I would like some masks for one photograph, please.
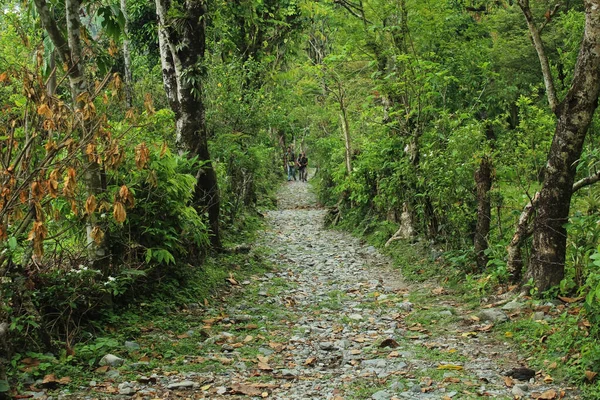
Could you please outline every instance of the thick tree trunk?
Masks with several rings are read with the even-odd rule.
[[[539,197],[533,227],[533,244],[528,277],[533,278],[535,287],[540,291],[544,291],[560,283],[564,276],[564,270],[566,250],[566,230],[564,226],[568,219],[577,163],[580,157],[588,128],[596,108],[600,91],[600,0],[585,0],[585,31],[573,77],[572,85],[565,98],[556,108],[557,124],[545,171],[545,179]]]
[[[194,195],[194,205],[201,214],[208,213],[212,247],[221,249],[219,225],[220,199],[216,173],[211,163],[208,145],[203,98],[203,80],[205,76],[202,67],[205,52],[206,30],[205,24],[206,6],[204,1],[184,0],[155,0],[159,24],[158,28],[162,70],[164,87],[171,107],[175,113],[176,121],[176,141],[180,150],[189,152],[190,157],[197,156],[203,164],[196,175],[197,183]],[[186,10],[186,22],[172,21],[173,17],[169,15],[170,8],[175,5]]]
[[[491,204],[489,194],[492,184],[492,165],[491,160],[487,157],[482,157],[479,168],[475,174],[475,178],[477,190],[477,201],[478,203],[476,227],[474,239],[474,248],[478,270],[482,271],[487,267],[488,257],[485,253],[488,248],[488,236],[490,231],[491,219]]]

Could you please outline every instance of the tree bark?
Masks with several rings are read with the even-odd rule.
[[[479,271],[483,271],[487,267],[488,259],[486,252],[488,248],[488,236],[490,231],[491,221],[491,204],[489,195],[492,185],[492,165],[491,160],[487,157],[482,157],[479,168],[475,174],[475,178],[477,190],[477,200],[478,204],[476,228],[474,239],[474,247],[477,265]]]
[[[176,143],[181,152],[187,151],[191,157],[197,156],[202,163],[196,175],[197,183],[194,195],[194,205],[200,214],[208,213],[211,243],[216,250],[221,248],[219,224],[220,200],[216,173],[212,165],[209,154],[205,112],[203,100],[203,80],[205,76],[203,68],[206,40],[206,5],[204,1],[185,0],[155,0],[158,20],[159,45],[164,85],[167,96],[176,118]],[[174,9],[185,9],[185,16],[173,16],[178,12]],[[183,17],[185,23],[180,23]]]
[[[348,175],[352,174],[352,164],[351,159],[352,155],[351,151],[351,140],[349,130],[349,126],[346,114],[345,109],[342,109],[340,116],[342,131],[344,136],[345,144],[345,157],[346,167]]]
[[[127,0],[120,0],[120,7],[124,17],[125,22],[124,27],[122,49],[123,49],[124,67],[124,74],[125,92],[126,104],[128,108],[132,107],[133,101],[132,75],[131,66],[131,58],[129,46],[129,19],[127,9]]]
[[[529,270],[526,277],[533,278],[535,287],[542,292],[560,283],[564,276],[567,232],[564,226],[568,219],[576,171],[576,166],[581,155],[585,138],[594,113],[596,109],[600,92],[600,0],[584,0],[585,12],[585,30],[574,72],[572,84],[564,100],[556,107],[557,125],[545,169],[545,179],[540,193],[533,225],[533,244]]]

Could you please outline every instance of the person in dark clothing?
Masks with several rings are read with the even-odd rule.
[[[306,182],[307,182],[307,173],[308,159],[305,152],[301,152],[299,156],[297,161],[299,173],[299,177],[301,181]]]
[[[286,166],[288,175],[287,178],[288,181],[291,181],[292,177],[295,181],[296,179],[296,158],[291,146],[286,149],[288,150],[287,151],[285,157]]]

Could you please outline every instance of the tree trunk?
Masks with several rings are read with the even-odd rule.
[[[351,151],[351,140],[349,132],[349,125],[345,109],[344,109],[342,105],[342,112],[340,113],[341,125],[344,137],[345,143],[345,154],[346,168],[349,176],[352,172],[352,166],[351,159],[352,155]]]
[[[194,195],[194,205],[200,214],[208,213],[212,247],[221,249],[219,224],[220,200],[216,173],[210,160],[203,99],[203,81],[205,77],[202,65],[204,61],[206,34],[205,20],[206,16],[206,6],[204,1],[185,0],[155,0],[159,24],[158,28],[159,44],[164,86],[169,103],[175,114],[176,122],[176,143],[181,152],[187,151],[191,157],[197,156],[202,163],[196,175],[197,183]],[[186,10],[185,23],[181,23],[180,18],[171,16],[169,12],[173,5]]]
[[[482,157],[479,168],[475,174],[475,178],[477,189],[477,201],[478,203],[476,227],[474,239],[474,247],[477,265],[479,271],[483,271],[487,267],[488,257],[485,253],[488,248],[488,236],[490,231],[491,219],[491,204],[489,194],[492,184],[492,165],[491,160],[487,157]]]
[[[131,108],[133,103],[132,72],[131,69],[131,58],[129,46],[129,19],[127,9],[127,0],[120,0],[120,7],[124,17],[125,22],[124,27],[122,49],[123,49],[124,67],[125,96],[126,100],[126,104],[128,108]]]
[[[533,225],[533,244],[528,277],[533,278],[535,287],[542,292],[560,283],[564,276],[567,232],[564,226],[568,219],[577,163],[581,155],[585,138],[597,104],[600,91],[600,0],[585,0],[585,29],[571,86],[565,98],[556,108],[557,124],[545,169],[544,182],[540,193]]]
[[[43,26],[53,43],[56,51],[64,64],[68,67],[67,74],[71,91],[73,107],[80,119],[80,137],[84,138],[91,134],[92,125],[89,120],[84,120],[82,111],[86,105],[82,95],[88,91],[88,83],[85,78],[84,66],[82,56],[80,9],[81,5],[81,0],[65,0],[65,4],[67,35],[66,40],[59,28],[56,20],[52,18],[46,0],[35,0],[35,5]],[[83,151],[84,168],[84,178],[87,194],[96,196],[104,191],[102,175],[102,167],[95,161],[89,161],[89,156]],[[91,234],[94,228],[93,216],[89,216],[86,222],[86,242],[88,246],[89,259],[96,264],[107,255],[107,234],[102,244],[96,243]]]

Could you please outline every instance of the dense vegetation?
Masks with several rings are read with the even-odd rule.
[[[226,251],[256,228],[259,208],[272,206],[271,192],[283,177],[282,152],[289,143],[308,151],[311,165],[317,169],[314,182],[322,203],[330,207],[330,223],[355,230],[393,248],[403,241],[419,241],[442,251],[445,265],[469,282],[484,282],[483,291],[502,283],[534,295],[584,297],[581,313],[571,317],[572,325],[583,319],[592,323],[588,338],[575,338],[569,347],[583,349],[574,376],[583,379],[580,371],[598,367],[600,352],[597,347],[600,289],[600,193],[597,187],[599,120],[594,115],[600,84],[598,2],[427,0],[284,0],[182,1],[11,0],[0,7],[0,241],[0,345],[7,356],[0,360],[0,392],[7,391],[6,365],[22,356],[15,349],[76,355],[72,362],[89,362],[77,347],[87,335],[101,335],[103,322],[114,317],[118,309],[148,301],[165,302],[172,287],[184,288],[182,298],[169,298],[175,305],[187,301],[185,281],[196,283],[213,274],[206,261],[210,254]]]

